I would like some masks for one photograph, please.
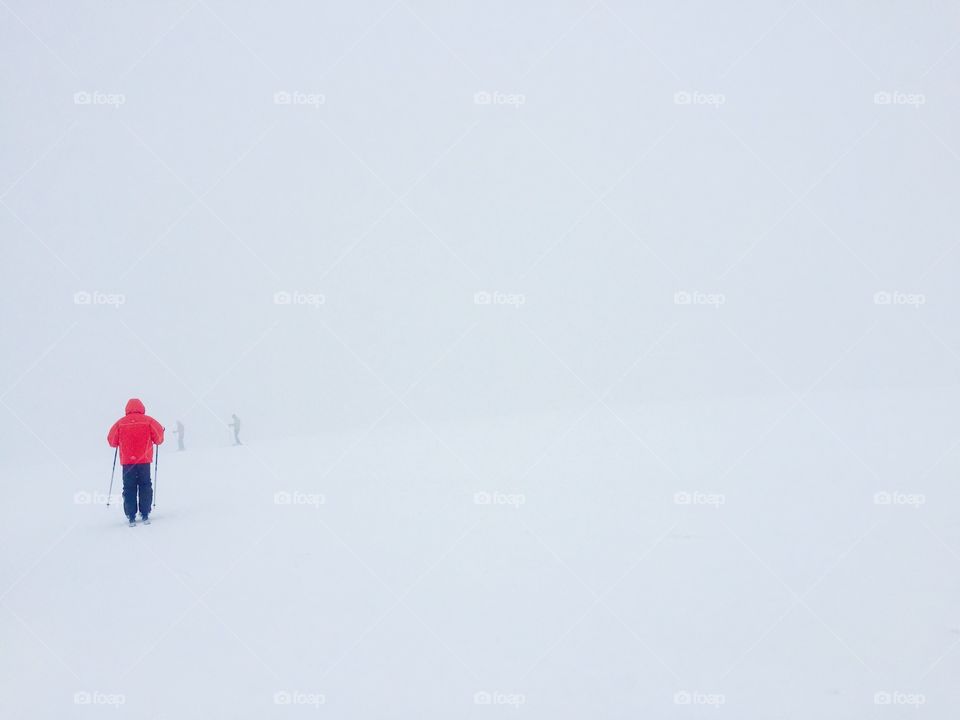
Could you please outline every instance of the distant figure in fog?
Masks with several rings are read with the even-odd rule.
[[[178,420],[176,423],[176,428],[173,433],[177,436],[178,447],[178,451],[185,451],[184,438],[184,426],[182,422]]]
[[[234,438],[236,446],[242,444],[239,438],[239,433],[241,426],[240,420],[236,414],[232,414],[233,422],[227,425],[233,428]]]

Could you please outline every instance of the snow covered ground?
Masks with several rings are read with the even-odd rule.
[[[102,465],[64,469],[39,466],[18,474],[0,514],[3,547],[0,706],[5,717],[257,718],[268,717],[784,717],[949,717],[958,697],[960,580],[954,571],[960,549],[960,523],[952,509],[959,460],[945,429],[924,422],[960,398],[956,389],[936,393],[820,394],[693,403],[657,404],[631,411],[597,405],[582,415],[507,418],[469,425],[385,424],[369,432],[181,452],[161,451],[158,504],[153,525],[127,528],[119,508],[104,509],[109,449]],[[916,453],[931,459],[923,474],[904,473]]]

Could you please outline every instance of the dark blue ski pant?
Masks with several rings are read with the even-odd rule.
[[[138,508],[138,494],[139,496],[139,508],[141,515],[149,515],[153,496],[153,490],[151,482],[149,463],[122,465],[124,514],[129,518],[136,515]]]

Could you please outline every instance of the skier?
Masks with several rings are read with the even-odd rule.
[[[232,414],[233,423],[228,424],[228,427],[232,427],[234,435],[235,445],[240,445],[239,433],[241,425],[240,420],[236,414]]]
[[[182,422],[178,420],[176,423],[176,428],[174,433],[177,437],[178,447],[178,451],[182,451],[185,450],[184,441],[184,426]]]
[[[143,524],[150,524],[149,516],[153,494],[150,473],[150,464],[153,459],[153,446],[162,444],[164,437],[164,429],[155,419],[145,414],[144,404],[139,399],[131,398],[126,404],[124,417],[115,422],[108,432],[107,440],[110,447],[118,447],[122,469],[124,511],[131,527],[135,527],[139,496],[139,509]]]

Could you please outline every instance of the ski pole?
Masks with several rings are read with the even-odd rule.
[[[118,452],[118,448],[119,447],[115,448],[115,453],[113,461],[113,465],[111,473],[111,477],[106,506],[109,507],[112,493],[112,487],[114,479],[115,470]]]
[[[156,508],[156,501],[158,485],[158,472],[159,450],[159,445],[157,445],[156,448],[154,474],[154,486],[153,501],[152,508]]]

